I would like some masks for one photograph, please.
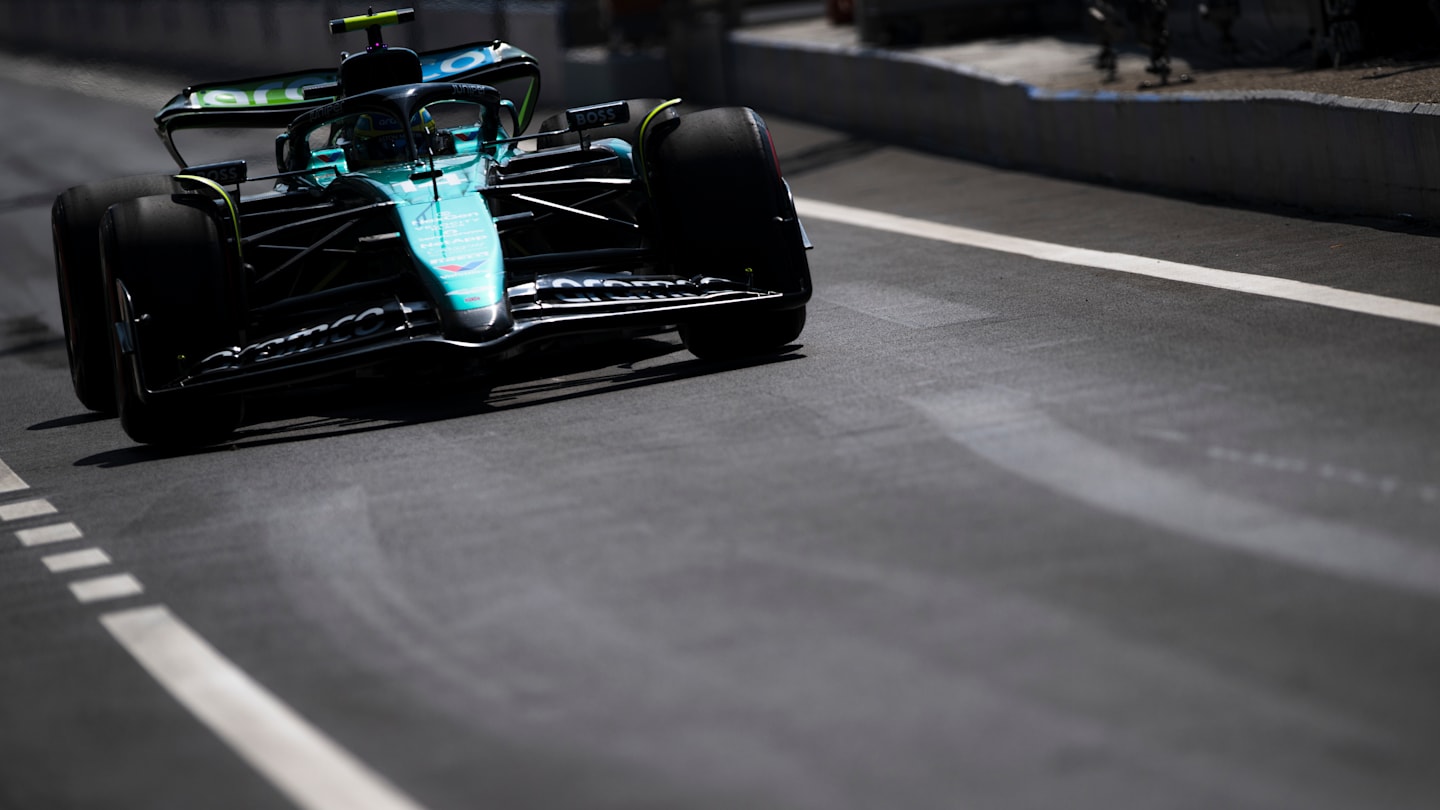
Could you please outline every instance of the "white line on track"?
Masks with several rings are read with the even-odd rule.
[[[3,460],[0,460],[0,493],[14,492],[28,489],[28,485],[5,464]]]
[[[0,521],[10,521],[56,513],[56,508],[45,499],[33,499],[12,504],[0,505]]]
[[[1020,255],[1046,261],[1115,271],[1293,301],[1432,326],[1440,326],[1440,306],[1344,290],[1275,277],[1222,270],[1143,257],[1081,248],[1015,237],[807,199],[796,199],[796,207],[802,217],[845,224],[926,239]]]
[[[162,605],[108,613],[100,619],[109,632],[178,700],[293,801],[305,810],[419,810],[419,806],[293,711],[206,642]]]
[[[73,540],[81,538],[83,534],[77,525],[71,522],[57,524],[27,529],[16,532],[16,536],[24,546],[29,547]]]
[[[68,587],[80,602],[87,603],[122,598],[141,594],[145,591],[140,582],[130,574],[117,574],[72,582]]]
[[[302,810],[425,810],[323,733],[218,652],[162,604],[109,612],[99,618],[104,627],[173,697]],[[137,578],[125,572],[72,581],[68,588],[82,604],[140,595],[145,590]],[[49,571],[56,574],[109,565],[113,560],[100,548],[89,547],[45,556],[41,560]],[[84,535],[74,522],[66,522],[21,530],[14,533],[24,547],[39,546],[79,539]],[[7,521],[57,512],[44,498],[4,504],[0,519]],[[0,459],[0,493],[26,490],[29,486]]]
[[[41,561],[50,573],[61,573],[106,565],[111,562],[111,558],[102,550],[98,548],[87,548],[69,552],[56,554],[43,557]]]

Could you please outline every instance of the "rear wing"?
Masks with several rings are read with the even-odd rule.
[[[174,145],[173,134],[179,130],[201,128],[283,128],[302,113],[333,102],[338,73],[337,69],[314,69],[225,82],[215,82],[187,87],[172,99],[155,115],[156,131],[174,160],[183,168],[188,166]],[[528,53],[508,43],[493,41],[419,53],[424,81],[489,84],[528,79],[520,96],[509,99],[516,104],[520,132],[526,128],[535,111],[541,89],[538,62]]]

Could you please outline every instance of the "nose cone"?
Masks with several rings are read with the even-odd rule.
[[[496,339],[508,333],[514,327],[514,321],[504,300],[497,303],[482,307],[470,309],[448,311],[444,317],[446,336],[452,339],[470,342],[484,342]]]

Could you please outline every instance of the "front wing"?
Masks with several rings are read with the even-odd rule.
[[[742,325],[746,312],[789,309],[804,305],[809,292],[787,293],[708,287],[706,279],[684,280],[671,277],[612,277],[608,284],[592,273],[581,276],[556,276],[512,288],[510,298],[514,325],[501,335],[476,342],[445,336],[440,314],[430,301],[375,300],[307,326],[243,346],[219,351],[202,360],[184,377],[171,381],[138,380],[143,399],[154,400],[196,395],[230,395],[267,390],[400,361],[409,364],[415,360],[499,362],[552,339],[587,334],[663,328],[710,317],[732,318]],[[125,345],[133,352],[146,351],[134,322],[123,324]],[[568,278],[572,283],[553,283]]]

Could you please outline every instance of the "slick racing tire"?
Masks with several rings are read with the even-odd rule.
[[[752,314],[742,319],[724,319],[704,320],[683,324],[679,328],[679,334],[686,349],[698,358],[709,360],[732,360],[775,352],[793,343],[803,331],[806,319],[806,309],[802,306],[797,308]]]
[[[91,410],[112,415],[116,410],[105,289],[102,276],[98,229],[102,217],[111,205],[131,199],[165,193],[173,188],[175,182],[167,175],[150,175],[114,179],[70,188],[57,197],[52,207],[52,229],[57,279],[65,341],[74,391],[81,404]]]
[[[665,103],[663,99],[631,99],[626,102],[629,109],[629,124],[587,130],[593,138],[618,138],[637,148],[640,144],[640,130],[650,113]],[[538,148],[545,149],[580,144],[580,132],[564,132],[559,134],[543,136],[537,139]],[[568,125],[563,114],[556,114],[546,118],[539,127],[539,132],[550,132],[563,129]]]
[[[124,325],[124,330],[114,328],[111,353],[117,403],[122,429],[137,442],[173,448],[197,447],[222,441],[238,428],[243,418],[243,402],[238,398],[172,390],[155,396],[147,391],[172,384],[197,362],[214,351],[235,345],[238,329],[228,283],[228,261],[213,217],[204,211],[176,201],[170,194],[136,199],[112,206],[101,222],[100,237],[110,323]]]
[[[664,234],[664,246],[677,275],[703,275],[726,279],[752,289],[784,293],[793,304],[782,309],[718,307],[717,314],[680,325],[680,335],[690,353],[705,359],[729,359],[776,351],[797,339],[805,324],[804,303],[812,287],[803,239],[790,195],[783,181],[771,140],[762,118],[750,108],[718,108],[685,115],[655,139],[652,194]]]

